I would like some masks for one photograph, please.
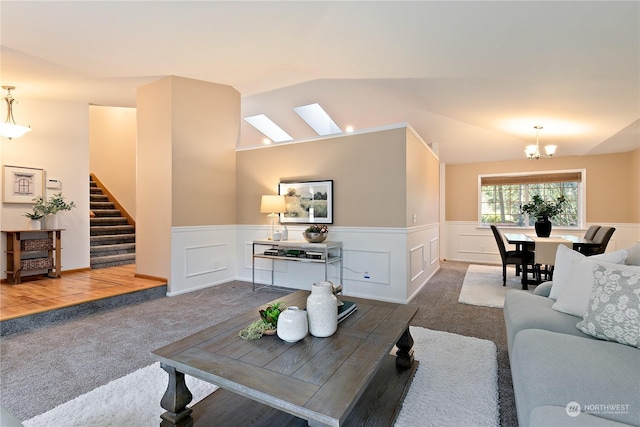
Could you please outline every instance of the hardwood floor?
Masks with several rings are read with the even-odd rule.
[[[57,279],[44,278],[24,281],[17,285],[5,283],[0,283],[0,321],[7,320],[70,306],[82,303],[166,285],[166,282],[155,280],[135,277],[135,265],[126,265],[101,269],[63,274],[61,278]]]

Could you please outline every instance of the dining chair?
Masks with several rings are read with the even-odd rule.
[[[589,240],[593,240],[596,234],[601,227],[602,226],[597,225],[593,225],[589,227],[585,233],[584,238],[584,239]]]
[[[585,255],[590,256],[604,253],[609,242],[612,236],[616,229],[615,227],[602,226],[596,233],[592,240],[600,245],[596,247],[591,247],[583,246],[579,248],[579,252],[583,253]]]
[[[547,238],[534,238],[535,242],[535,251],[534,256],[535,260],[536,280],[541,283],[543,279],[542,276],[544,275],[545,280],[552,280],[557,249],[560,244],[572,249],[573,245],[570,241],[560,238],[549,237]]]
[[[528,272],[535,273],[534,258],[534,253],[526,250],[515,250],[507,251],[502,234],[495,225],[490,225],[491,229],[494,235],[501,256],[502,262],[503,286],[506,286],[506,269],[507,265],[513,265],[520,266],[522,269],[523,279],[522,277],[523,289],[527,281],[527,276]],[[530,270],[526,266],[531,266]]]

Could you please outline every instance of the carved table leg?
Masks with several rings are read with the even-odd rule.
[[[162,420],[159,426],[164,427],[176,426],[181,427],[193,427],[193,419],[191,416],[192,409],[185,407],[191,401],[193,397],[186,385],[185,380],[184,373],[177,371],[174,367],[163,364],[161,366],[169,375],[169,380],[167,388],[161,400],[161,407],[168,411],[161,415]]]
[[[396,355],[396,366],[400,368],[406,369],[410,368],[413,364],[414,360],[414,352],[412,348],[414,341],[411,335],[408,326],[407,328],[396,344],[398,348]]]

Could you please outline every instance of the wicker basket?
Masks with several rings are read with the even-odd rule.
[[[35,258],[31,259],[25,259],[21,260],[21,266],[22,270],[32,270],[51,269],[53,266],[53,260],[49,258]]]
[[[51,239],[30,239],[26,240],[21,240],[21,251],[40,251],[49,250],[53,249],[53,243]]]

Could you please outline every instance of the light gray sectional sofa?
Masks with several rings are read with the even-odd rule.
[[[583,317],[558,310],[557,301],[549,297],[553,286],[552,281],[539,285],[533,293],[514,291],[507,292],[504,309],[508,346],[519,426],[612,426],[629,425],[640,426],[640,338],[632,337],[633,333],[637,333],[638,319],[632,319],[640,309],[640,288],[637,283],[639,268],[630,267],[631,273],[623,273],[630,282],[624,285],[630,288],[632,310],[625,311],[630,317],[624,321],[627,344],[616,342],[615,338],[599,339],[578,329],[577,324],[583,321]],[[627,250],[625,264],[640,266],[640,244]],[[593,299],[598,292],[594,292],[588,302],[590,313],[597,307]],[[573,263],[574,275],[578,269],[585,271],[584,262],[578,267]],[[595,281],[592,288],[588,282],[589,294],[599,286]],[[589,262],[609,265],[592,257]],[[625,296],[617,304],[624,304],[630,299]],[[594,267],[596,274],[604,267]],[[617,273],[616,267],[610,267],[610,271]],[[571,297],[570,304],[580,298]],[[581,326],[588,325],[588,318]],[[639,298],[633,301],[633,295]]]

